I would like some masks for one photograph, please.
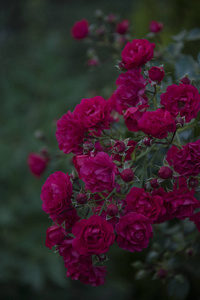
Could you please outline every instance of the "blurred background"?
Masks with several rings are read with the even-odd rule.
[[[40,196],[41,187],[48,176],[57,170],[68,171],[71,167],[67,159],[60,160],[59,165],[53,160],[41,179],[34,178],[29,172],[26,161],[29,152],[38,152],[44,143],[34,138],[34,131],[42,130],[45,134],[48,148],[58,149],[55,134],[55,120],[59,118],[70,109],[73,110],[75,106],[81,99],[95,95],[110,96],[119,72],[113,67],[113,62],[109,62],[90,72],[86,65],[86,53],[87,47],[85,43],[73,40],[70,34],[70,29],[75,21],[86,18],[91,24],[94,20],[94,14],[97,9],[102,10],[105,14],[114,13],[124,19],[129,19],[131,24],[131,32],[138,38],[143,37],[148,31],[150,20],[156,20],[164,23],[164,30],[162,36],[165,43],[170,42],[170,36],[178,33],[185,28],[190,29],[200,26],[199,12],[200,4],[199,0],[100,0],[81,0],[0,0],[0,81],[1,107],[0,112],[1,134],[0,159],[1,170],[0,179],[1,184],[0,193],[1,197],[0,210],[0,299],[7,299],[64,299],[77,300],[81,295],[83,299],[106,299],[145,300],[158,298],[163,300],[168,299],[162,283],[148,279],[136,281],[131,263],[146,254],[137,254],[129,253],[114,247],[109,254],[110,259],[107,263],[108,275],[104,286],[95,288],[83,285],[66,278],[66,271],[61,258],[45,247],[46,230],[52,223],[42,210]],[[191,54],[196,49],[191,46],[188,50]]]

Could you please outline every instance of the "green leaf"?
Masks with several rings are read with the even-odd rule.
[[[186,31],[188,30],[184,30],[182,31],[178,34],[174,36],[172,36],[173,40],[179,42],[185,39],[186,37],[188,32]]]
[[[191,30],[190,30],[188,35],[186,39],[187,41],[191,41],[200,40],[200,28],[195,28]]]
[[[175,298],[182,300],[180,299],[185,299],[189,292],[190,288],[190,283],[188,279],[186,277],[179,275],[172,279],[168,282],[168,294],[171,298],[171,296],[177,297]]]

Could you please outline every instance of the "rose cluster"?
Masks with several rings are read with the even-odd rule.
[[[195,193],[199,184],[200,162],[200,140],[181,145],[176,137],[178,133],[180,120],[183,126],[187,123],[196,118],[200,108],[200,95],[196,87],[190,84],[173,84],[159,95],[156,89],[161,83],[165,75],[163,66],[149,66],[148,62],[154,57],[155,44],[145,39],[136,39],[127,43],[122,52],[120,66],[123,71],[116,80],[116,89],[108,100],[100,96],[84,99],[75,108],[73,112],[69,111],[60,118],[57,122],[56,136],[60,150],[66,154],[73,153],[74,170],[69,174],[58,171],[49,176],[42,188],[41,198],[43,202],[42,208],[51,218],[53,225],[47,229],[46,246],[51,249],[54,245],[63,259],[67,272],[67,276],[93,286],[97,286],[104,283],[107,271],[104,265],[110,247],[115,243],[122,249],[133,252],[141,251],[148,246],[153,234],[154,225],[174,219],[183,220],[187,218],[200,229],[200,216],[196,209],[200,208],[200,203]],[[155,155],[150,156],[151,160],[147,171],[143,168],[145,156],[149,160],[148,154],[157,153],[163,147],[166,155],[163,165],[152,178],[148,176],[149,169],[153,164],[155,174]],[[84,19],[80,28],[80,23],[75,24],[72,33],[77,39],[81,39],[88,33],[87,23]],[[119,34],[123,34],[126,30],[128,23],[124,21],[116,29]],[[152,31],[157,32],[161,30],[152,23]]]

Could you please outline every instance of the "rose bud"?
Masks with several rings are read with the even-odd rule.
[[[96,58],[92,58],[87,61],[87,66],[90,67],[95,67],[99,65],[99,60]]]
[[[50,248],[50,249],[54,246],[60,244],[64,239],[66,234],[65,229],[57,225],[52,225],[54,226],[49,227],[46,232],[46,239],[45,243],[46,247]]]
[[[83,149],[88,152],[93,150],[94,148],[94,146],[92,142],[90,141],[85,141],[83,144]]]
[[[183,84],[190,84],[191,82],[191,81],[188,76],[185,76],[179,81]]]
[[[132,169],[127,169],[123,170],[120,174],[120,175],[123,181],[128,182],[132,181],[134,177],[134,171],[133,173]]]
[[[126,147],[125,143],[122,141],[116,141],[113,148],[117,153],[121,153],[125,151]]]
[[[164,70],[162,66],[160,67],[153,66],[148,72],[149,78],[153,81],[157,81],[158,83],[161,82],[165,75],[165,74]]]
[[[80,204],[86,204],[87,202],[87,198],[86,194],[82,193],[79,193],[76,198],[76,201]]]
[[[116,28],[116,32],[120,34],[124,34],[127,33],[127,32],[129,28],[129,21],[126,19],[123,20],[117,24]]]
[[[143,140],[143,144],[148,147],[150,147],[152,145],[153,139],[149,137],[145,137]]]
[[[197,178],[193,177],[191,177],[188,181],[188,185],[193,188],[198,187],[199,183]]]
[[[155,21],[156,20],[152,20],[150,23],[149,28],[150,32],[158,33],[159,32],[163,29],[163,23]]]
[[[157,276],[158,278],[163,279],[167,277],[167,271],[164,269],[160,269],[159,271],[158,269]]]
[[[160,186],[158,182],[157,178],[155,178],[150,181],[151,187],[155,189],[159,187]]]
[[[113,217],[116,215],[117,215],[118,211],[118,209],[117,205],[116,205],[112,203],[108,205],[107,208],[107,214]]]
[[[71,33],[74,39],[78,40],[83,39],[89,34],[89,24],[87,20],[86,19],[82,19],[84,20],[77,21],[74,25],[71,30]]]
[[[175,119],[175,123],[177,127],[183,127],[184,125],[184,119],[180,117],[178,117]]]
[[[163,179],[167,179],[172,177],[173,171],[173,170],[166,166],[163,166],[163,168],[162,166],[158,172],[159,177]]]

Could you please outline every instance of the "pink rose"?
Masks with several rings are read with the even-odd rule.
[[[163,201],[162,197],[158,196],[159,195],[152,196],[148,193],[142,188],[133,187],[127,195],[126,198],[126,202],[127,204],[125,208],[125,212],[127,213],[136,212],[142,214],[147,217],[150,221],[151,222],[155,222],[159,216],[163,215],[166,211],[166,210],[163,204]]]
[[[28,156],[27,164],[28,164],[30,170],[33,175],[39,178],[45,170],[47,166],[49,159],[40,154],[34,153],[30,153]]]
[[[156,20],[152,20],[150,23],[149,28],[150,32],[154,32],[155,33],[160,32],[163,28],[163,23],[155,21]]]
[[[165,75],[165,73],[163,67],[159,67],[153,66],[148,72],[149,77],[152,81],[161,82]]]
[[[136,39],[131,42],[128,42],[125,46],[122,52],[122,64],[124,68],[130,70],[128,69],[138,68],[142,66],[153,58],[155,45],[154,43],[150,43],[148,40],[144,39]]]
[[[143,114],[147,109],[150,106],[146,105],[140,105],[137,107],[132,107],[126,110],[124,117],[125,123],[129,131],[131,131],[136,132],[140,130],[138,127],[138,122],[141,118]]]
[[[161,104],[164,106],[165,110],[169,111],[174,117],[176,117],[180,114],[181,117],[185,117],[186,124],[187,123],[191,121],[191,119],[196,118],[198,113],[200,109],[200,95],[196,87],[189,84],[182,84],[178,85],[174,84],[170,86],[169,85],[165,93],[161,94]]]
[[[87,20],[86,19],[82,19],[84,20],[77,21],[73,26],[71,30],[71,33],[74,39],[78,40],[83,39],[88,35],[89,31],[89,24]]]
[[[77,172],[78,172],[79,178],[81,179],[80,169],[82,166],[85,159],[90,157],[90,155],[86,155],[88,154],[84,155],[77,155],[73,156],[73,159],[72,159],[74,166],[75,167]]]
[[[82,255],[86,255],[101,254],[106,252],[109,250],[109,246],[113,244],[115,239],[114,231],[112,226],[106,220],[102,220],[101,216],[94,215],[87,219],[83,219],[75,224],[73,227],[72,232],[75,236],[73,243],[73,248],[77,251]]]
[[[169,131],[170,132],[174,132],[176,129],[175,121],[174,120],[170,113],[161,109],[157,109],[156,111],[149,111],[144,113],[138,123],[138,126],[140,130],[147,134],[160,139],[167,137]]]
[[[148,246],[149,242],[149,239],[153,237],[153,231],[152,227],[148,218],[141,214],[134,212],[132,212],[120,218],[119,222],[116,224],[116,228],[115,228],[118,235],[116,240],[118,245],[118,246],[131,252],[140,251]]]
[[[101,96],[97,96],[92,98],[86,99],[82,99],[80,104],[77,105],[74,111],[74,115],[76,119],[84,127],[90,129],[108,129],[109,127],[109,118],[110,116],[107,101],[103,98]]]
[[[182,220],[183,220],[188,217],[192,216],[194,210],[198,207],[200,207],[200,202],[194,197],[193,196],[195,192],[196,191],[192,190],[191,191],[186,188],[182,188],[178,189],[174,188],[175,189],[171,192],[165,193],[163,199],[164,197],[165,205],[166,209],[169,216],[178,218]]]
[[[57,126],[56,137],[59,145],[59,149],[68,154],[68,153],[72,152],[76,154],[82,154],[82,149],[81,144],[83,143],[84,133],[88,130],[81,124],[80,124],[79,120],[74,117],[74,113],[69,112],[68,110],[67,114],[63,115],[61,119],[57,121]]]
[[[123,20],[116,25],[116,32],[120,34],[124,34],[127,33],[127,32],[129,28],[129,20],[125,19]]]
[[[195,142],[188,143],[175,153],[173,160],[174,170],[180,174],[180,175],[188,177],[191,176],[197,176],[200,172],[200,139]]]
[[[46,181],[42,188],[41,198],[43,202],[42,207],[42,208],[46,213],[50,214],[50,217],[54,220],[56,220],[62,212],[66,209],[71,205],[72,187],[72,183],[71,183],[69,175],[64,173],[60,171],[57,171],[49,176]]]
[[[107,153],[103,152],[99,152],[95,157],[90,157],[85,159],[81,168],[80,169],[80,175],[86,186],[86,189],[88,189],[92,191],[92,193],[97,192],[101,192],[105,190],[110,191],[114,188],[114,184],[115,176],[117,172],[117,168],[115,164],[113,163],[112,159]]]
[[[57,225],[52,225],[54,226],[49,227],[46,232],[46,239],[45,243],[46,247],[50,248],[50,250],[53,246],[58,245],[63,241],[66,235],[66,231],[62,227]]]
[[[122,111],[127,109],[130,107],[138,105],[141,101],[141,104],[147,104],[148,100],[146,97],[145,93],[146,81],[142,75],[141,74],[141,69],[137,69],[133,70],[130,70],[124,73],[120,74],[117,80],[116,79],[116,84],[118,87],[116,91],[115,90],[117,110],[122,115]]]

